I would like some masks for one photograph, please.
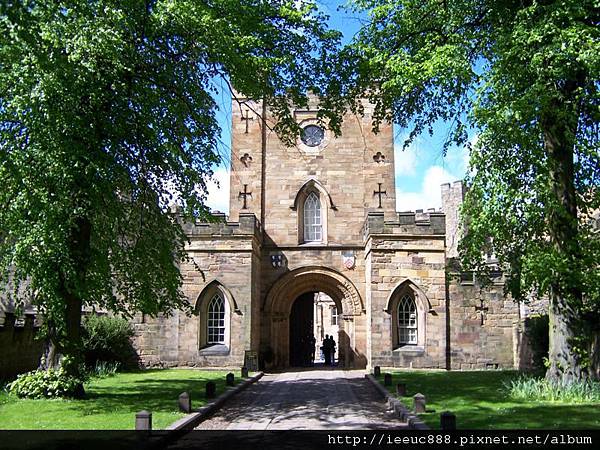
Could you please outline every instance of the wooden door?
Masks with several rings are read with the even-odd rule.
[[[306,367],[312,365],[312,349],[314,346],[314,330],[313,332],[314,321],[313,317],[314,311],[314,293],[309,293],[299,296],[294,302],[290,316],[290,367]]]

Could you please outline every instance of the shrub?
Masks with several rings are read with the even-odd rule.
[[[596,382],[578,382],[565,385],[552,382],[544,378],[538,378],[525,375],[522,375],[517,378],[505,383],[505,387],[512,398],[518,400],[527,400],[569,403],[587,403],[600,402],[600,383]]]
[[[130,323],[124,318],[112,316],[102,316],[93,314],[85,317],[82,323],[82,336],[85,360],[88,367],[95,368],[101,363],[118,363],[120,367],[131,366],[135,358],[135,351],[132,346],[130,339],[133,335],[133,330]]]
[[[9,391],[21,398],[31,398],[35,399],[42,398],[67,397],[79,397],[83,394],[82,387],[84,380],[67,375],[62,367],[57,369],[39,370],[29,372],[19,375],[16,380],[9,384]]]

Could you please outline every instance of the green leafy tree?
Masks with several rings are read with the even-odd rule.
[[[600,349],[592,347],[593,328],[598,325],[600,243],[591,219],[600,206],[599,122],[600,114],[600,3],[596,0],[354,0],[355,8],[367,12],[369,18],[352,44],[343,51],[337,78],[332,81],[331,92],[356,98],[366,92],[376,106],[373,116],[375,128],[381,121],[391,121],[412,129],[409,141],[423,131],[430,131],[438,120],[453,124],[444,152],[450,144],[468,145],[470,131],[478,133],[476,144],[472,146],[467,195],[463,209],[467,233],[462,243],[463,264],[485,271],[481,251],[492,248],[507,271],[509,290],[517,300],[534,294],[549,296],[550,340],[548,379],[567,383],[587,378]]]
[[[69,371],[76,373],[81,357],[80,328],[82,305],[94,305],[130,316],[136,310],[152,315],[187,306],[178,265],[185,257],[185,234],[168,206],[177,203],[186,219],[207,218],[205,186],[213,165],[218,162],[215,79],[223,79],[246,97],[266,99],[278,119],[281,132],[295,127],[287,106],[289,99],[301,104],[308,89],[317,89],[324,76],[320,63],[336,45],[339,33],[327,30],[324,18],[310,2],[287,0],[114,0],[22,1],[0,2],[0,264],[3,269],[2,284],[12,296],[28,290],[35,305],[42,311],[50,338],[60,354],[71,356]]]

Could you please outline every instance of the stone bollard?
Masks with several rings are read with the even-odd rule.
[[[136,413],[135,420],[135,431],[152,431],[152,413],[145,410]]]
[[[440,418],[440,424],[441,430],[456,430],[456,415],[449,411],[446,411],[441,413]]]
[[[391,386],[392,384],[392,375],[389,373],[385,373],[384,376],[384,385],[387,386]]]
[[[373,373],[375,377],[379,377],[381,375],[381,371],[380,366],[374,366],[373,371]]]
[[[186,392],[184,392],[179,395],[178,402],[179,406],[179,410],[183,412],[190,413],[192,409],[191,403],[191,399],[190,395]]]
[[[234,384],[234,374],[232,373],[228,373],[226,376],[226,385],[229,386],[233,386]]]
[[[397,383],[396,390],[397,394],[402,397],[406,396],[406,384],[404,383]]]
[[[210,381],[206,383],[205,390],[205,394],[206,398],[214,398],[216,395],[216,385],[214,382]]]
[[[418,393],[413,396],[413,408],[415,413],[425,413],[426,411],[426,397],[422,394]]]
[[[241,377],[243,378],[247,378],[249,377],[248,372],[248,368],[244,366],[244,367],[241,368]]]

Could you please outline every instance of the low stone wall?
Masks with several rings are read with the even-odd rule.
[[[5,312],[4,322],[0,329],[0,380],[7,380],[14,379],[17,375],[37,368],[44,349],[44,342],[40,339],[35,338],[39,327],[35,324],[35,315],[31,314],[26,314],[23,320],[17,320],[14,314],[9,312]]]

